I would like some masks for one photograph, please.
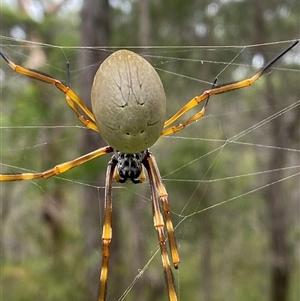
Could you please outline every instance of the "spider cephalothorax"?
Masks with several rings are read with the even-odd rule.
[[[142,161],[143,161],[146,155],[147,151],[147,150],[141,152],[132,154],[123,153],[119,151],[114,151],[114,156],[113,154],[112,160],[116,160],[116,167],[114,176],[115,180],[121,183],[122,183],[126,182],[128,178],[129,179],[135,184],[143,182],[145,178],[143,171]]]

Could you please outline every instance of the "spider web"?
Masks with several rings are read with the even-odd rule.
[[[205,117],[175,135],[162,138],[150,149],[155,156],[168,192],[181,260],[180,268],[174,272],[180,301],[188,290],[193,290],[192,301],[201,293],[217,289],[216,297],[230,295],[235,285],[241,288],[237,299],[249,291],[242,280],[247,277],[262,290],[267,286],[268,264],[272,259],[269,243],[271,223],[269,210],[276,192],[280,195],[287,231],[286,236],[292,244],[294,255],[300,250],[295,237],[299,231],[299,144],[296,119],[299,114],[299,69],[291,69],[289,63],[299,64],[299,57],[290,52],[273,69],[250,88],[211,97]],[[101,249],[95,248],[82,224],[82,218],[84,207],[83,188],[88,189],[99,209],[97,229],[100,241],[102,225],[104,181],[100,183],[92,177],[97,173],[104,174],[109,156],[98,158],[94,163],[48,180],[7,183],[1,183],[1,244],[4,250],[1,256],[4,272],[10,274],[19,289],[28,286],[28,278],[33,282],[58,267],[45,260],[50,257],[57,260],[57,266],[63,262],[67,268],[62,275],[66,279],[74,279],[83,286],[84,276],[83,269],[92,266],[99,266],[101,259]],[[80,137],[92,135],[90,131],[81,126],[64,102],[64,95],[40,82],[29,85],[32,80],[12,72],[2,60],[0,67],[1,93],[1,136],[0,171],[14,173],[30,171],[41,171],[80,155]],[[264,45],[250,45],[246,47],[158,47],[144,49],[144,55],[158,71],[165,85],[169,117],[194,96],[209,88],[216,74],[220,83],[237,80],[252,76],[258,69],[251,66],[257,47],[263,47],[270,59],[286,47],[287,43],[272,43]],[[130,300],[138,291],[140,287],[149,291],[153,286],[163,291],[162,297],[166,298],[166,290],[156,234],[152,223],[151,202],[147,182],[139,185],[114,185],[114,237],[118,237],[117,246],[112,248],[112,261],[121,269],[125,269],[126,280],[118,300]],[[75,55],[88,49],[61,47],[61,57],[50,62],[44,62],[61,80],[65,78],[65,60],[71,61],[71,74],[74,90],[78,91],[76,84],[84,74],[85,69],[77,69]],[[38,44],[21,42],[1,37],[3,51],[16,61],[30,61],[30,56],[25,50]],[[109,271],[108,295],[114,288],[114,268]],[[54,224],[64,233],[65,242],[55,235]],[[92,249],[92,254],[85,260],[81,259],[85,247]],[[283,133],[273,133],[277,121]],[[55,45],[38,45],[44,49],[52,49]],[[276,134],[285,139],[279,145]],[[297,275],[298,259],[292,273]],[[111,52],[111,48],[102,48],[98,51]],[[281,80],[286,79],[290,86],[282,85]],[[47,287],[51,287],[46,280],[40,281]]]

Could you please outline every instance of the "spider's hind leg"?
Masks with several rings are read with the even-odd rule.
[[[4,53],[0,51],[0,55],[3,59],[9,66],[15,72],[41,81],[50,84],[55,85],[57,89],[63,92],[66,96],[66,101],[69,106],[75,113],[83,125],[95,131],[99,132],[98,128],[96,124],[94,115],[73,91],[70,87],[65,85],[60,81],[48,75],[38,71],[29,69],[16,64],[9,59]],[[83,112],[90,119],[88,119],[81,113],[80,113],[78,108],[80,108]]]
[[[161,136],[164,136],[176,133],[176,132],[180,131],[186,127],[188,125],[198,120],[204,116],[205,115],[205,111],[208,104],[209,98],[210,100],[210,96],[209,94],[202,108],[202,109],[185,121],[184,122],[166,129],[162,132]],[[215,88],[218,78],[216,77],[211,87],[211,89]]]
[[[176,113],[164,123],[164,129],[161,134],[161,136],[169,135],[177,132],[181,130],[189,124],[199,119],[204,116],[205,110],[205,106],[196,114],[183,123],[176,126],[168,127],[176,121],[182,116],[192,109],[200,103],[207,100],[210,96],[219,94],[248,87],[255,83],[263,74],[281,58],[294,47],[299,43],[299,40],[296,40],[287,48],[280,53],[273,59],[268,63],[259,71],[249,78],[235,82],[212,87],[211,89],[205,91],[201,94],[193,98],[186,104]]]

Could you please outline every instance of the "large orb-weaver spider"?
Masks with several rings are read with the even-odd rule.
[[[109,56],[100,66],[95,76],[91,94],[93,114],[71,89],[58,80],[37,71],[31,70],[15,64],[4,54],[0,52],[1,56],[14,71],[56,86],[60,90],[65,94],[67,103],[86,127],[100,133],[109,146],[98,149],[73,160],[63,163],[43,172],[36,173],[0,174],[0,181],[9,181],[48,178],[62,173],[74,167],[105,154],[113,153],[107,167],[105,189],[105,217],[102,235],[102,265],[100,273],[98,301],[105,301],[110,251],[110,244],[112,237],[112,179],[122,183],[129,179],[134,183],[142,183],[145,179],[144,168],[147,170],[151,194],[154,222],[154,226],[157,232],[161,253],[162,262],[166,278],[169,300],[174,301],[178,300],[166,245],[167,240],[164,229],[164,219],[160,209],[159,198],[163,209],[173,265],[176,269],[180,262],[170,214],[170,207],[166,190],[162,182],[159,170],[155,160],[148,148],[156,142],[159,137],[174,134],[193,122],[203,117],[210,96],[250,86],[259,78],[278,60],[295,46],[299,41],[295,41],[292,45],[283,51],[258,72],[250,78],[228,84],[217,86],[213,84],[212,88],[195,97],[186,104],[171,118],[165,121],[166,109],[166,99],[164,89],[159,76],[153,67],[145,59],[133,52],[126,50],[119,50]],[[179,118],[202,101],[206,101],[201,110],[180,124],[171,126]]]

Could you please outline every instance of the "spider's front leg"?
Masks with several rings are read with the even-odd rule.
[[[175,237],[174,232],[173,224],[171,218],[171,213],[170,204],[168,200],[168,195],[165,187],[162,182],[160,173],[155,159],[153,155],[148,151],[146,158],[148,162],[148,167],[153,175],[154,183],[156,192],[161,200],[165,218],[166,222],[166,226],[169,240],[172,260],[174,266],[177,270],[180,260]]]
[[[161,199],[165,216],[168,236],[173,264],[175,268],[178,268],[179,260],[179,256],[176,244],[174,233],[173,226],[170,215],[170,206],[168,200],[166,191],[162,183],[160,174],[154,158],[151,153],[147,151],[147,153],[143,163],[148,173],[151,195],[153,212],[154,222],[154,226],[157,232],[161,254],[162,262],[166,278],[167,285],[169,297],[169,301],[176,301],[178,300],[174,282],[174,279],[170,264],[169,256],[168,254],[166,245],[167,239],[164,232],[164,222],[162,214],[160,209],[158,197]]]
[[[110,245],[112,237],[112,183],[114,172],[117,162],[113,157],[109,162],[107,168],[106,174],[105,193],[105,203],[104,208],[105,212],[105,216],[102,235],[102,264],[100,273],[99,286],[99,292],[98,301],[104,301],[105,299],[107,287],[108,270],[108,266],[110,253]]]

